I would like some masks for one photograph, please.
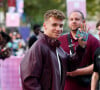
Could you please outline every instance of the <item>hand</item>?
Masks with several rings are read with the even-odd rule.
[[[87,43],[87,41],[83,41],[82,38],[84,37],[80,37],[78,40],[79,45],[83,48],[85,48]]]
[[[80,26],[79,30],[80,32],[85,32],[84,34],[82,34],[83,35],[78,38],[78,42],[79,44],[82,48],[85,48],[87,43],[87,39],[88,39],[88,34],[87,34],[89,30],[89,28],[86,27],[86,24],[85,21]],[[85,34],[86,33],[86,34]]]
[[[69,76],[74,77],[78,75],[78,69],[75,70],[71,72],[66,72],[66,75]]]
[[[86,23],[84,19],[83,23],[81,23],[79,30],[82,31],[86,32],[87,34],[90,29],[90,27],[88,27],[87,28]]]

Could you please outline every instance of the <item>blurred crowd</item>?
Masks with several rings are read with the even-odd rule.
[[[9,53],[10,55],[8,56],[12,55],[16,56],[20,56],[24,55],[27,47],[27,45],[23,38],[22,38],[20,33],[16,32],[16,31],[8,33],[4,30],[0,30],[0,54],[1,58],[3,59],[7,57],[4,56],[4,50],[6,54],[7,53],[6,50],[7,50],[11,52]],[[2,57],[1,55],[2,53],[3,55]],[[8,49],[9,47],[9,50]]]
[[[10,32],[9,35],[11,38],[11,42],[10,40],[7,44],[7,48],[8,47],[12,49],[12,55],[17,56],[22,56],[24,53],[26,49],[26,44],[24,40],[21,36],[20,33],[16,32]]]
[[[9,47],[10,53],[9,57],[11,55],[15,56],[19,56],[19,57],[24,55],[28,48],[29,49],[35,41],[39,38],[39,34],[42,32],[40,32],[41,30],[41,26],[39,24],[35,24],[34,26],[33,24],[32,31],[31,30],[30,35],[27,40],[27,41],[24,40],[21,35],[18,31],[12,31],[8,32],[4,29],[0,29],[0,36],[1,34],[0,39],[0,56],[2,52],[3,53],[5,53],[1,51],[5,51],[4,50],[6,47],[8,49]],[[1,39],[2,38],[4,39]]]

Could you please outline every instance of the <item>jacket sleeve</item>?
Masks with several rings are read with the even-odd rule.
[[[40,80],[39,82],[42,70],[42,59],[41,50],[39,46],[34,46],[36,47],[29,48],[31,49],[27,52],[20,65],[21,80],[22,82],[23,90],[41,90]]]
[[[68,71],[72,71],[78,68],[80,63],[81,62],[85,52],[85,48],[82,48],[82,47],[78,45],[76,48],[76,52],[72,55],[68,55],[67,65],[67,69]]]

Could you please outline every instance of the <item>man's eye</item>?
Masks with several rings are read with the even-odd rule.
[[[64,25],[60,25],[61,29],[63,26]]]
[[[77,18],[76,17],[76,21],[79,21],[81,19]]]
[[[73,19],[71,18],[68,20],[73,21]]]
[[[57,26],[57,24],[53,24],[53,26]]]

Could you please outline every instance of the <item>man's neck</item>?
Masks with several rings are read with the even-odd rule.
[[[76,31],[71,31],[72,37],[76,40],[78,38],[75,37],[76,33]]]

